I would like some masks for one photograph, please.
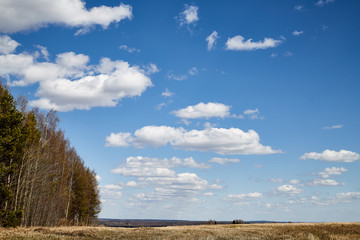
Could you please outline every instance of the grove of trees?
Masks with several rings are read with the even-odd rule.
[[[100,210],[99,190],[95,172],[86,167],[76,151],[65,137],[63,132],[58,126],[59,119],[55,111],[43,113],[37,109],[28,110],[26,98],[20,97],[16,101],[5,86],[0,83],[0,226],[6,227],[25,226],[56,226],[61,224],[78,225],[89,225],[93,224]]]

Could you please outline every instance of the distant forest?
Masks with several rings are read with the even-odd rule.
[[[15,100],[6,87],[0,81],[0,226],[6,227],[27,226],[87,225],[93,224],[100,210],[99,190],[95,172],[84,166],[84,163],[64,135],[64,133],[58,126],[59,119],[55,111],[44,113],[35,108],[28,110],[26,98],[22,97]]]

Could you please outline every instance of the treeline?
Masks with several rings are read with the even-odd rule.
[[[89,225],[93,224],[100,210],[100,204],[98,186],[95,172],[86,167],[76,151],[65,137],[63,132],[58,126],[59,118],[54,110],[44,114],[35,108],[28,112],[25,98],[20,98],[16,101],[7,88],[0,83],[0,226],[8,227],[23,226],[56,226],[61,224],[78,225]]]

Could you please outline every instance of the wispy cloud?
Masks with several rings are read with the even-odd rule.
[[[215,31],[213,31],[206,39],[207,43],[208,43],[207,47],[208,51],[211,51],[215,45],[218,38],[220,38],[217,32]]]
[[[182,81],[188,78],[188,76],[183,74],[184,75],[177,75],[175,74],[171,71],[169,71],[167,75],[167,78],[170,79],[178,81]]]
[[[302,11],[304,7],[303,5],[297,5],[293,8],[298,11]]]
[[[240,159],[236,159],[224,158],[215,157],[210,160],[208,161],[210,162],[217,163],[223,165],[230,163],[237,163],[241,161]]]
[[[140,49],[128,47],[127,45],[121,45],[120,44],[119,49],[124,50],[130,53],[139,52],[140,52]]]
[[[199,72],[199,71],[196,67],[192,67],[192,68],[188,70],[188,73],[193,76],[198,74]]]
[[[321,7],[329,3],[333,3],[335,1],[333,0],[319,0],[314,4]]]
[[[303,31],[298,31],[296,30],[291,33],[295,36],[297,36],[301,35],[305,32]]]
[[[161,95],[165,97],[171,97],[175,94],[174,93],[170,91],[166,88],[166,89]]]
[[[344,127],[344,125],[340,124],[336,125],[328,126],[326,126],[321,129],[330,130],[335,129],[339,129]]]

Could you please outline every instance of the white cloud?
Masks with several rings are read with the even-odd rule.
[[[269,179],[270,182],[275,183],[282,183],[285,181],[283,179],[279,178],[273,178]]]
[[[223,158],[215,157],[210,160],[208,161],[211,162],[217,163],[223,165],[229,163],[237,163],[241,161],[240,159],[235,159]]]
[[[294,8],[295,10],[302,11],[304,7],[303,5],[296,5]]]
[[[263,193],[253,192],[252,193],[242,194],[230,194],[225,197],[224,200],[229,201],[235,202],[239,202],[253,200],[259,199],[263,197]],[[243,204],[248,204],[245,202],[243,202]]]
[[[333,167],[331,168],[325,168],[324,171],[318,173],[321,177],[326,178],[327,178],[331,175],[341,175],[343,173],[348,171],[348,170],[342,167],[338,168],[337,167]]]
[[[128,47],[127,45],[121,45],[120,44],[119,49],[124,50],[130,53],[139,52],[140,52],[140,49]]]
[[[163,102],[163,103],[158,104],[155,108],[157,109],[155,110],[160,110],[164,107],[168,105],[167,104]]]
[[[288,57],[293,56],[293,53],[290,51],[288,51],[284,53],[283,56]]]
[[[137,157],[128,157],[125,164],[120,165],[118,168],[111,170],[114,173],[120,174],[125,176],[142,177],[172,177],[176,176],[176,172],[170,169],[171,168],[181,166],[195,168],[209,168],[210,166],[206,164],[197,162],[191,157],[183,159],[175,157],[169,159],[165,158],[164,159],[144,157],[139,156]]]
[[[189,5],[185,4],[185,10],[179,14],[178,19],[179,22],[181,26],[183,25],[187,25],[194,24],[199,20],[198,13],[198,7],[194,5]]]
[[[269,56],[272,58],[274,58],[278,56],[278,54],[274,53],[273,53]]]
[[[188,73],[193,76],[198,74],[198,69],[196,67],[192,67],[192,68],[188,70]]]
[[[0,35],[0,54],[6,54],[13,53],[15,50],[20,44],[6,35]]]
[[[46,47],[44,47],[40,45],[34,45],[35,47],[39,49],[42,55],[45,60],[49,61],[49,53]]]
[[[353,162],[359,159],[360,159],[360,154],[353,152],[345,150],[341,150],[338,152],[331,150],[326,149],[322,153],[318,153],[314,152],[306,153],[299,158],[305,160],[311,159],[324,161],[337,162]]]
[[[208,45],[207,46],[208,51],[211,51],[216,43],[216,42],[219,37],[218,33],[215,31],[213,31],[206,39]]]
[[[297,36],[301,35],[305,32],[303,31],[298,31],[296,30],[291,33],[295,36]]]
[[[319,186],[337,186],[340,184],[336,181],[331,179],[314,179],[310,184],[310,185]]]
[[[37,29],[38,28],[45,27],[50,24],[59,24],[71,27],[78,27],[83,28],[77,33],[85,33],[91,26],[98,25],[105,29],[112,23],[117,23],[125,19],[132,19],[133,15],[131,6],[122,4],[114,7],[101,6],[92,8],[87,10],[85,6],[85,2],[80,0],[63,0],[61,1],[45,0],[40,1],[36,0],[27,0],[25,5],[23,0],[3,0],[1,3],[0,28],[0,32],[7,33],[12,33],[25,30]]]
[[[147,145],[150,145],[154,147],[164,146],[169,144],[175,148],[179,148],[187,150],[200,151],[212,151],[221,154],[268,154],[281,153],[281,150],[274,150],[269,146],[264,146],[260,144],[260,136],[253,130],[249,130],[247,133],[237,128],[223,129],[225,128],[209,128],[202,130],[194,130],[188,131],[183,128],[177,128],[166,126],[146,126],[135,131],[134,137],[126,135],[126,143],[135,147],[143,147]],[[116,142],[116,138],[107,138],[106,146],[125,146],[124,142],[124,138],[120,138],[120,143]],[[124,133],[113,134],[113,135],[124,134]]]
[[[156,64],[151,63],[147,66],[144,66],[142,70],[143,73],[149,75],[159,72],[160,70],[157,66]]]
[[[114,134],[116,133],[111,133],[110,135],[106,137],[106,142],[105,146],[122,147],[126,147],[130,145],[129,142],[131,142],[133,139],[131,133],[119,132],[121,133]]]
[[[243,112],[243,113],[251,119],[253,120],[256,119],[262,119],[264,118],[259,116],[260,112],[257,108],[255,109],[248,109]]]
[[[121,186],[113,184],[109,184],[111,185],[107,185],[101,186],[99,187],[100,191],[100,195],[102,199],[106,199],[109,200],[122,198],[122,192],[120,191],[122,188]]]
[[[344,192],[342,193],[338,193],[336,196],[337,199],[348,200],[359,200],[360,198],[360,192]]]
[[[122,98],[140,96],[147,88],[152,86],[152,82],[146,74],[147,69],[142,69],[137,66],[130,66],[128,62],[119,60],[113,61],[107,58],[102,58],[99,65],[88,65],[89,57],[85,55],[72,52],[65,52],[57,55],[55,62],[37,62],[35,57],[26,53],[0,55],[0,75],[4,76],[8,79],[11,86],[26,86],[39,82],[39,86],[36,95],[40,98],[29,102],[30,106],[36,106],[43,109],[53,109],[59,111],[68,111],[76,109],[83,109],[88,110],[94,107],[102,106],[103,107],[115,106]],[[43,54],[48,54],[44,47]],[[150,64],[150,69],[155,69],[155,67]]]
[[[174,72],[170,71],[169,71],[167,75],[167,78],[170,79],[180,81],[182,81],[188,78],[188,76],[186,75],[176,75],[172,73]]]
[[[167,89],[161,94],[161,95],[165,97],[171,97],[175,94]]]
[[[238,35],[228,39],[226,43],[226,49],[229,50],[246,51],[262,49],[272,48],[277,46],[282,43],[282,40],[277,40],[270,38],[265,38],[264,41],[253,42],[251,38],[245,41],[245,37]]]
[[[95,177],[98,182],[101,180],[101,176],[100,175],[96,175]]]
[[[341,124],[338,125],[328,126],[323,127],[323,129],[327,130],[338,129],[342,128],[345,126]]]
[[[217,184],[209,184],[206,180],[201,178],[194,173],[177,173],[170,168],[180,167],[178,166],[201,168],[207,168],[208,166],[202,163],[197,163],[192,157],[183,159],[174,157],[170,159],[163,159],[143,157],[137,156],[139,157],[130,157],[126,159],[126,163],[121,165],[117,168],[112,170],[112,172],[125,176],[136,177],[138,181],[131,181],[125,184],[128,187],[155,187],[155,191],[151,192],[136,194],[135,196],[138,201],[147,202],[157,202],[167,200],[175,201],[179,200],[184,201],[190,201],[203,192],[212,189],[221,189],[222,187]]]
[[[222,117],[220,118],[228,117],[230,114],[230,106],[225,105],[220,103],[211,103],[213,102],[205,103],[202,102],[198,104],[191,106],[175,111],[171,112],[176,116],[185,119],[209,118],[214,117]]]
[[[279,186],[276,190],[278,193],[292,195],[300,194],[303,190],[301,189],[299,189],[291,185],[283,185]]]
[[[294,184],[298,184],[301,182],[297,179],[293,179],[289,181],[291,182],[289,183]]]
[[[331,3],[335,1],[333,0],[319,0],[314,4],[321,7],[329,3]]]

